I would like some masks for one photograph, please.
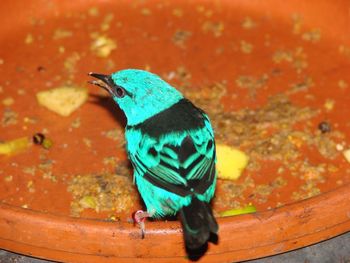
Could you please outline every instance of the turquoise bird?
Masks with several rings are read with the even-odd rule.
[[[218,227],[209,203],[214,194],[216,185],[216,162],[214,133],[208,116],[200,109],[195,106],[178,91],[158,76],[147,71],[132,69],[126,69],[108,75],[89,73],[93,78],[99,79],[89,82],[106,89],[126,115],[127,123],[125,133],[127,152],[134,169],[134,180],[148,210],[141,217],[148,216],[156,218],[178,214],[182,224],[186,248],[190,250],[197,250],[206,245],[212,235],[217,237]]]

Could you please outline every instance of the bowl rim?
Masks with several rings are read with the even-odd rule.
[[[178,260],[185,259],[185,253],[182,240],[182,231],[178,221],[162,221],[146,222],[146,238],[141,240],[139,227],[127,222],[117,222],[87,218],[78,218],[28,209],[0,202],[0,247],[9,250],[55,260],[68,260],[78,256],[85,259],[90,258],[89,261],[72,261],[76,262],[89,262],[93,258],[103,259],[108,258],[121,259],[142,258],[146,261],[165,258]],[[218,245],[210,245],[205,260],[209,260],[216,256],[227,259],[237,258],[245,260],[284,252],[317,242],[340,234],[350,230],[350,184],[346,184],[337,188],[308,199],[291,203],[278,208],[242,215],[218,218],[220,240]],[[161,249],[152,249],[155,245],[162,243]],[[252,238],[240,238],[251,234]],[[334,213],[328,213],[331,208]],[[41,253],[35,253],[40,249]]]

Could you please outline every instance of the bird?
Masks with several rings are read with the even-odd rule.
[[[135,183],[148,211],[138,211],[139,220],[145,217],[160,218],[178,215],[182,226],[185,246],[188,251],[195,251],[207,246],[212,236],[218,236],[218,225],[213,213],[210,202],[215,192],[217,178],[215,144],[214,133],[209,117],[204,111],[197,107],[179,91],[157,75],[147,71],[136,69],[124,69],[108,75],[91,72],[88,75],[96,79],[89,82],[106,90],[126,116],[125,134],[127,155],[133,167]]]

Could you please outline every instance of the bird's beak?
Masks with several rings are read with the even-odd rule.
[[[88,81],[88,83],[98,86],[104,89],[110,93],[112,96],[113,92],[113,91],[112,87],[115,86],[115,85],[110,75],[107,75],[90,72],[88,75],[93,77],[99,80],[96,80]]]

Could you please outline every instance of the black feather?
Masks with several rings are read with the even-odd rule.
[[[132,126],[127,126],[127,129],[140,129],[143,134],[147,134],[152,137],[157,138],[167,133],[194,129],[204,127],[205,123],[205,119],[203,115],[203,111],[193,105],[189,100],[185,99],[181,99],[180,101],[173,105],[169,108],[163,111],[146,120],[140,124]]]
[[[191,195],[195,193],[200,194],[204,194],[207,189],[212,185],[215,178],[215,152],[213,158],[210,160],[210,164],[207,170],[203,172],[202,177],[197,179],[193,179],[187,180],[187,185],[179,184],[175,184],[166,180],[166,178],[161,178],[157,176],[150,171],[146,171],[143,176],[147,180],[156,186],[164,189],[170,192],[183,196]],[[194,153],[197,151],[190,136],[185,137],[185,138],[180,146],[164,145],[164,147],[170,148],[176,152],[181,162],[185,160]],[[161,160],[159,164],[169,169],[174,170],[178,174],[185,178],[194,166],[206,156],[202,155],[196,160],[186,169],[181,168],[177,169],[162,161]],[[154,148],[150,149],[150,153],[155,156],[155,155],[159,154]],[[137,161],[141,165],[143,164],[142,160],[136,156]]]
[[[218,230],[218,226],[211,209],[209,205],[195,197],[193,197],[192,201],[188,206],[184,206],[179,212],[180,219],[183,227],[183,231],[186,248],[190,250],[197,250],[201,248],[206,246],[208,241],[212,235],[217,235]]]

